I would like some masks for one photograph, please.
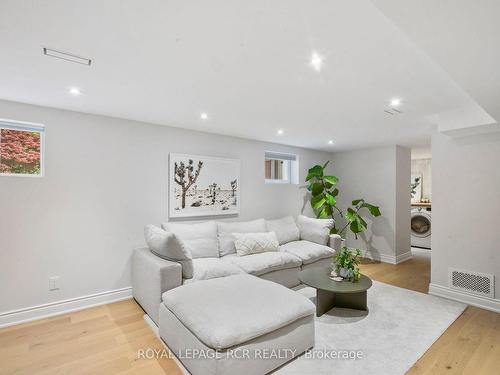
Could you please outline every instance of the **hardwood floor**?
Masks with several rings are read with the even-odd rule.
[[[407,374],[412,375],[447,374],[468,374],[481,375],[500,374],[500,314],[470,306],[465,311],[428,350],[415,364]],[[413,254],[413,258],[401,264],[395,265],[364,260],[360,267],[363,273],[378,281],[416,291],[427,293],[430,280],[430,254],[425,250],[415,250]]]
[[[138,350],[150,348],[162,351],[163,346],[143,319],[143,310],[132,300],[120,302],[11,327],[0,330],[0,374],[160,374],[177,375],[182,373],[171,358],[152,359],[139,358]],[[463,313],[410,370],[408,374],[500,374],[500,314],[469,306]],[[413,259],[398,265],[393,265],[365,260],[361,266],[363,272],[378,281],[413,290],[426,293],[430,278],[430,261],[425,252],[418,252]]]
[[[143,318],[144,312],[132,299],[37,321],[10,327],[0,330],[0,374],[148,374],[161,374],[178,375],[183,374],[173,360],[168,358],[153,359],[139,358],[138,350],[150,348],[163,351],[163,346],[154,334]]]
[[[397,265],[372,261],[365,258],[360,266],[361,272],[378,281],[403,288],[412,290],[424,293],[428,293],[428,289],[430,280],[430,252],[427,250],[415,250],[413,254],[413,258]]]

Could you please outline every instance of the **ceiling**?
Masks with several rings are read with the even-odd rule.
[[[499,130],[499,125],[495,119],[500,119],[500,24],[498,20],[500,16],[500,1],[496,0],[423,0],[407,2],[395,0],[373,0],[376,6],[416,43],[416,45],[442,67],[458,85],[468,93],[477,103],[475,112],[472,108],[456,108],[440,115],[440,127],[443,131],[464,128],[495,124],[490,129]],[[478,106],[485,110],[479,110]]]
[[[431,31],[427,31],[431,1],[414,2],[406,9],[408,3],[388,0],[326,1],[244,1],[118,0],[96,1],[54,0],[50,1],[1,0],[0,5],[0,98],[10,100],[266,141],[331,151],[395,144],[414,146],[429,144],[432,128],[446,122],[450,127],[466,116],[469,126],[496,121],[492,118],[500,114],[497,107],[499,86],[486,92],[477,80],[493,86],[499,77],[490,61],[480,61],[481,74],[462,75],[472,61],[461,61],[465,54],[449,32],[445,35],[439,34],[442,17],[457,17],[456,23],[469,15],[443,7],[430,18]],[[41,48],[45,46],[91,58],[93,62],[90,67],[44,56]],[[479,51],[486,60],[494,54],[487,48],[472,48],[477,38],[464,38],[482,19],[479,13],[472,21],[460,25],[468,55]],[[384,112],[392,98],[400,98],[402,114],[390,115]],[[318,72],[309,63],[314,50],[325,59],[322,69]],[[70,87],[78,87],[83,94],[75,97],[67,93]],[[449,8],[456,1],[444,0]],[[208,119],[200,119],[201,112],[207,113]],[[498,42],[494,57],[498,58]],[[480,32],[492,32],[488,27]]]

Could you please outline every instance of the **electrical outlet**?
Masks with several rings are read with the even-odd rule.
[[[59,290],[60,288],[60,277],[58,276],[54,276],[49,278],[49,289],[50,291]]]

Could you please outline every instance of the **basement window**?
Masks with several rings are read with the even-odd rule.
[[[0,176],[18,176],[39,177],[43,176],[44,125],[0,119]]]
[[[265,153],[264,169],[265,173],[265,183],[298,184],[298,155],[267,151]]]

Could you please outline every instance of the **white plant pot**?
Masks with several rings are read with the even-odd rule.
[[[339,275],[344,278],[348,277],[349,273],[349,270],[345,268],[340,268],[339,271]]]

